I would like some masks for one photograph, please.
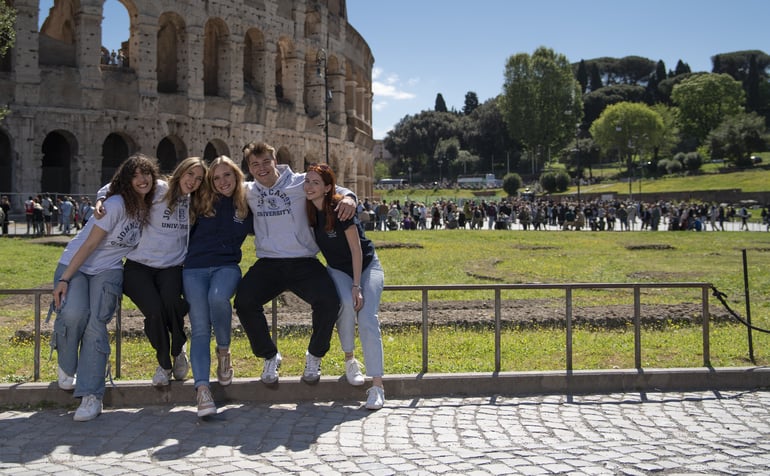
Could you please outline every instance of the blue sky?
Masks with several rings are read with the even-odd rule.
[[[663,60],[668,70],[673,70],[680,58],[695,71],[711,71],[711,55],[756,48],[770,54],[770,0],[594,0],[581,2],[562,0],[521,1],[517,0],[347,0],[348,21],[367,41],[375,58],[374,71],[373,125],[375,138],[380,139],[405,115],[433,109],[437,93],[441,93],[448,107],[462,110],[467,91],[474,91],[482,102],[498,95],[502,90],[504,68],[507,58],[518,53],[532,53],[541,45],[565,55],[570,62],[601,57],[641,56],[656,61]]]
[[[758,49],[770,54],[770,0],[593,0],[580,2],[564,0],[347,0],[348,21],[369,44],[375,59],[373,74],[373,126],[375,138],[380,139],[404,116],[433,109],[437,93],[441,93],[448,107],[461,111],[467,91],[474,91],[482,102],[498,95],[502,88],[506,58],[519,53],[531,53],[540,46],[546,46],[566,56],[570,62],[601,57],[620,57],[635,55],[665,62],[667,69],[672,70],[680,59],[689,64],[693,71],[710,71],[713,54],[752,49]],[[106,0],[105,5],[105,23],[103,43],[110,49],[118,49],[120,41],[128,38],[128,18],[125,8],[116,0]],[[54,0],[41,0],[41,23]]]

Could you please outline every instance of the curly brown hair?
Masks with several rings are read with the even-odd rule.
[[[157,159],[140,153],[136,153],[127,158],[116,171],[111,181],[107,194],[107,198],[113,195],[119,195],[123,198],[127,215],[145,225],[149,219],[149,211],[152,205],[156,184],[160,174]],[[150,174],[152,179],[150,191],[143,197],[141,197],[133,190],[132,181],[137,170],[144,174]]]

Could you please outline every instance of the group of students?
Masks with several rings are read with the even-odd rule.
[[[288,165],[278,164],[274,147],[261,142],[247,144],[242,153],[253,181],[245,181],[244,172],[229,158],[221,155],[209,164],[197,157],[181,161],[167,180],[161,179],[155,159],[138,153],[120,165],[109,185],[100,190],[94,217],[64,250],[54,274],[53,307],[57,314],[50,346],[57,350],[59,387],[82,399],[73,417],[77,421],[89,421],[101,413],[110,347],[107,326],[124,292],[144,314],[144,330],[159,362],[151,383],[158,387],[169,385],[171,379],[184,380],[192,366],[198,417],[218,412],[210,390],[212,330],[216,342],[217,380],[222,387],[230,384],[234,376],[230,355],[232,307],[231,298],[254,355],[265,360],[261,380],[268,385],[277,384],[282,357],[271,337],[263,306],[287,289],[312,305],[312,332],[306,354],[302,381],[313,384],[321,379],[321,360],[329,350],[335,323],[345,357],[346,379],[357,387],[366,382],[354,353],[357,324],[367,373],[373,384],[367,391],[366,409],[380,409],[384,403],[384,361],[378,311],[385,278],[372,242],[368,240],[356,215],[356,195],[336,185],[335,172],[326,164],[311,164],[305,173],[294,173]],[[249,233],[255,234],[256,262],[241,276],[241,245]],[[185,314],[190,320],[190,358],[186,354]],[[316,258],[319,251],[325,256],[327,267]]]

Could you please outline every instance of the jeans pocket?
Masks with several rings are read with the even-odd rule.
[[[96,317],[98,320],[106,325],[110,322],[117,308],[118,303],[122,296],[122,283],[102,282],[103,286],[98,306],[98,309]]]

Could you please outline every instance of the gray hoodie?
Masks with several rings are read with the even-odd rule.
[[[254,216],[255,245],[257,258],[288,258],[315,257],[319,250],[308,222],[306,211],[306,196],[304,190],[305,173],[293,173],[288,165],[278,164],[279,177],[271,188],[267,188],[254,181],[245,182],[247,202]],[[349,189],[337,187],[337,192],[343,195],[353,195]]]

